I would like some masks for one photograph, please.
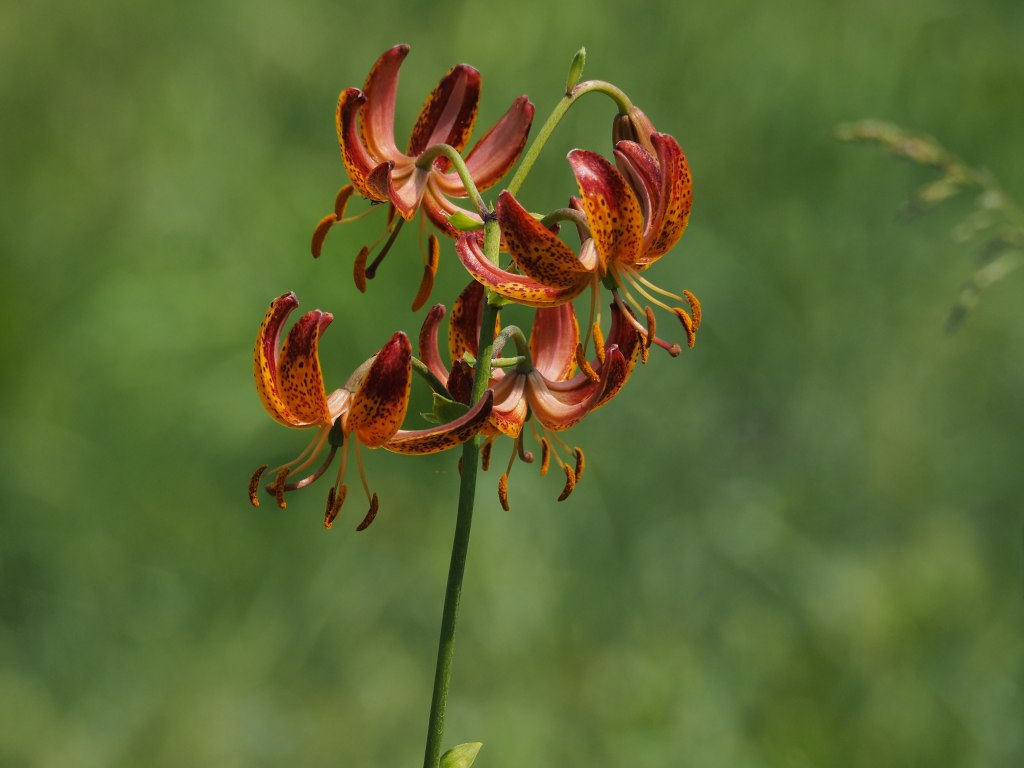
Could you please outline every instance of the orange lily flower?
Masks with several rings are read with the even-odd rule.
[[[411,220],[420,208],[437,228],[452,238],[459,234],[448,220],[453,213],[462,212],[479,219],[478,211],[465,211],[448,198],[468,198],[467,189],[446,158],[440,156],[424,164],[419,158],[437,145],[446,144],[462,153],[476,122],[481,89],[481,76],[476,69],[463,63],[454,67],[441,80],[420,109],[406,151],[399,150],[394,134],[394,113],[400,66],[410,50],[408,45],[398,45],[385,52],[373,66],[363,89],[346,88],[339,97],[336,119],[341,155],[352,184],[340,190],[334,212],[323,219],[314,232],[312,248],[314,256],[318,256],[328,230],[343,219],[344,210],[353,189],[369,200],[390,205],[386,234],[391,237],[370,267],[364,267],[370,248],[360,253],[361,267],[357,263],[357,285],[362,271],[371,278],[393,241],[403,221]],[[475,144],[464,161],[479,191],[492,187],[510,170],[523,150],[535,110],[525,95],[516,99],[503,117]],[[402,216],[396,220],[392,215],[395,210]]]
[[[299,303],[293,292],[274,299],[261,325],[254,348],[254,376],[259,397],[269,414],[282,425],[299,428],[316,428],[316,434],[310,444],[296,459],[271,471],[276,477],[265,489],[285,508],[285,493],[310,485],[328,469],[340,447],[342,456],[336,481],[328,496],[325,524],[329,528],[345,500],[347,489],[343,482],[350,440],[354,436],[361,480],[371,508],[357,530],[363,530],[377,514],[378,496],[370,493],[362,468],[360,444],[370,449],[381,447],[396,453],[417,454],[435,453],[460,444],[475,436],[490,415],[491,399],[489,394],[460,417],[448,423],[421,430],[401,430],[408,406],[412,367],[412,346],[404,333],[397,331],[379,352],[358,368],[342,388],[326,393],[318,353],[319,340],[334,316],[316,309],[301,316],[289,332],[282,347],[279,343],[284,323]],[[258,507],[258,485],[266,465],[257,470],[249,484],[250,501]],[[297,479],[315,463],[326,449],[329,454],[316,470],[302,479]]]
[[[686,158],[675,139],[668,134],[652,133],[649,138],[656,156],[634,141],[619,141],[614,152],[624,174],[598,153],[576,149],[568,155],[582,198],[573,200],[573,207],[585,214],[581,226],[582,244],[578,254],[542,223],[533,217],[506,191],[499,196],[497,211],[503,234],[518,272],[505,271],[486,259],[478,242],[467,236],[456,242],[460,259],[475,279],[496,293],[520,303],[538,307],[556,306],[573,299],[590,286],[595,302],[601,281],[610,287],[623,317],[644,337],[644,354],[654,342],[676,356],[681,350],[678,345],[671,345],[656,336],[654,314],[632,296],[631,289],[652,303],[673,313],[683,323],[689,346],[693,346],[700,321],[700,304],[688,290],[681,297],[658,288],[640,275],[678,242],[687,225],[692,201],[692,182]],[[653,294],[688,303],[691,310],[670,306]],[[623,298],[647,319],[646,327],[627,308]]]
[[[496,338],[494,356],[498,357],[509,340],[515,342],[517,356],[494,361],[489,386],[495,399],[485,432],[489,438],[482,448],[486,470],[493,442],[502,434],[513,438],[515,445],[508,469],[498,484],[502,506],[508,508],[507,491],[508,474],[516,455],[529,463],[534,457],[523,448],[523,428],[533,415],[532,432],[542,448],[541,475],[546,474],[552,453],[565,472],[566,484],[559,501],[568,497],[582,473],[584,460],[581,448],[571,448],[554,434],[569,428],[606,403],[626,384],[642,347],[640,336],[622,317],[621,310],[613,306],[612,323],[607,344],[596,334],[597,357],[591,361],[584,359],[576,320],[571,303],[564,304],[537,310],[528,343],[518,327],[505,328]],[[454,399],[465,400],[470,376],[465,357],[476,358],[484,295],[484,287],[473,281],[457,299],[449,326],[449,355],[453,362],[451,371],[443,365],[437,347],[438,328],[446,307],[435,304],[425,319],[419,338],[419,355],[437,379],[446,383]],[[562,460],[556,446],[560,445],[576,458],[574,467]]]

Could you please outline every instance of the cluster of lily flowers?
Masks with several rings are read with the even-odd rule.
[[[531,212],[506,188],[491,209],[479,195],[505,178],[523,153],[535,111],[526,96],[518,98],[462,159],[476,119],[482,80],[476,69],[458,64],[443,77],[421,108],[405,152],[397,147],[393,125],[400,66],[410,50],[402,44],[382,54],[361,89],[347,88],[340,94],[336,118],[342,159],[350,182],[337,193],[334,210],[317,225],[312,238],[312,254],[319,257],[328,232],[336,225],[384,208],[387,222],[379,241],[358,251],[354,269],[355,286],[362,292],[404,225],[416,217],[453,242],[456,255],[472,279],[454,302],[447,330],[448,364],[438,350],[438,337],[447,307],[437,303],[425,313],[414,356],[412,341],[399,330],[340,387],[326,391],[317,347],[333,316],[318,309],[302,314],[281,341],[287,321],[299,302],[292,292],[274,299],[260,327],[254,349],[254,375],[259,396],[270,415],[283,425],[313,431],[312,441],[296,459],[272,470],[260,466],[249,483],[249,500],[258,507],[260,485],[284,509],[287,494],[315,483],[338,459],[335,479],[327,494],[325,525],[330,528],[347,497],[346,467],[353,451],[369,507],[357,531],[371,524],[380,505],[363,472],[361,447],[407,454],[431,454],[473,441],[487,470],[495,443],[504,436],[512,440],[509,463],[498,482],[499,503],[509,510],[508,478],[516,459],[532,464],[536,458],[523,441],[528,431],[539,447],[541,476],[555,463],[565,477],[559,501],[568,497],[584,472],[584,453],[558,435],[612,400],[654,346],[678,357],[683,345],[659,337],[654,306],[678,320],[684,342],[692,348],[701,319],[700,304],[689,290],[679,295],[658,288],[642,274],[676,244],[688,224],[693,185],[685,155],[672,135],[657,132],[645,114],[622,97],[613,124],[613,162],[593,150],[575,149],[567,155],[579,192],[566,207],[543,215]],[[473,393],[485,307],[511,303],[536,308],[529,337],[517,326],[502,327],[498,315],[486,389],[474,402]],[[425,429],[404,429],[414,371],[433,389],[434,410]],[[412,307],[417,312],[431,295],[441,251],[439,236],[430,233],[422,258],[423,277]],[[505,267],[488,254],[483,229],[497,221]],[[589,307],[583,335],[572,302],[589,290]],[[567,86],[566,100],[602,88],[599,80]],[[367,212],[346,218],[347,205],[356,194],[371,202]],[[577,231],[580,245],[573,247],[559,235],[562,223]],[[602,314],[602,289],[612,296],[607,316]]]

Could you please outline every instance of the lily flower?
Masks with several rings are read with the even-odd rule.
[[[343,220],[345,207],[354,189],[370,201],[388,204],[387,243],[371,265],[364,267],[369,248],[360,254],[366,277],[372,277],[405,220],[410,221],[420,209],[439,230],[453,238],[459,234],[448,219],[458,211],[479,220],[478,211],[465,211],[448,198],[466,198],[470,194],[446,157],[436,155],[437,145],[448,145],[461,153],[468,142],[477,117],[482,78],[476,69],[463,63],[454,67],[441,79],[420,110],[405,151],[399,150],[394,133],[395,105],[400,66],[410,50],[408,45],[398,45],[383,53],[372,69],[362,90],[348,87],[339,96],[336,119],[341,155],[352,184],[342,188],[336,200],[335,211],[317,224],[312,243],[313,256],[318,256],[328,229]],[[479,192],[493,186],[510,170],[523,150],[535,110],[525,95],[516,99],[502,118],[476,144],[464,160]]]
[[[489,394],[466,413],[448,423],[421,430],[401,430],[407,409],[411,384],[412,346],[404,333],[397,331],[379,352],[360,366],[342,388],[326,393],[318,353],[318,342],[334,316],[316,309],[306,313],[292,326],[282,347],[280,342],[283,326],[299,302],[293,292],[274,299],[261,325],[254,348],[254,377],[259,397],[271,417],[288,427],[316,429],[312,441],[296,459],[271,471],[275,480],[265,487],[282,509],[286,507],[285,494],[311,484],[327,471],[340,448],[342,455],[336,480],[328,495],[325,526],[329,528],[345,500],[347,489],[343,482],[350,442],[354,441],[361,482],[371,506],[358,531],[371,523],[378,509],[378,494],[370,492],[362,466],[360,445],[372,449],[382,447],[395,453],[422,454],[438,452],[462,443],[475,436],[490,415],[491,399]],[[248,488],[252,505],[259,506],[258,491],[261,476],[268,469],[265,464],[254,473]],[[326,458],[307,476],[301,477],[319,461],[326,450]]]
[[[537,310],[529,340],[513,325],[497,333],[489,387],[493,392],[493,404],[484,433],[488,437],[482,448],[485,470],[494,441],[503,434],[513,439],[514,447],[508,468],[499,482],[499,498],[504,508],[508,509],[507,482],[515,456],[532,463],[534,455],[523,448],[524,425],[530,420],[533,435],[542,448],[541,475],[546,474],[552,455],[565,473],[566,483],[559,501],[568,497],[584,470],[583,450],[570,447],[555,434],[569,428],[612,399],[625,384],[633,370],[642,345],[638,332],[624,319],[618,307],[612,307],[612,322],[607,344],[602,340],[599,329],[595,335],[596,358],[585,360],[572,304],[567,303]],[[465,359],[476,359],[482,310],[485,295],[483,286],[474,281],[464,290],[454,306],[447,336],[452,369],[445,368],[437,348],[438,328],[446,307],[435,304],[425,319],[419,338],[419,356],[432,373],[447,386],[456,399],[465,398],[466,382],[471,378]],[[508,341],[515,343],[516,355],[508,358],[499,357]],[[572,466],[560,457],[559,445],[576,459]]]
[[[655,155],[636,142],[619,140],[614,151],[623,173],[598,153],[577,149],[567,155],[582,197],[571,202],[581,231],[582,243],[578,254],[505,191],[498,198],[497,215],[517,273],[501,269],[486,258],[478,241],[468,237],[459,238],[456,248],[460,258],[473,277],[494,292],[523,304],[538,307],[556,306],[570,301],[589,287],[592,292],[592,308],[596,306],[601,282],[609,287],[625,321],[633,325],[644,338],[643,358],[653,342],[676,356],[682,349],[657,337],[654,313],[632,296],[632,290],[651,303],[669,311],[681,321],[692,348],[700,321],[700,304],[689,290],[679,296],[659,288],[640,275],[678,242],[688,222],[692,199],[692,181],[685,156],[673,136],[654,132],[648,137]],[[654,295],[689,305],[689,310],[670,305]],[[645,317],[646,325],[637,320],[636,314]],[[627,302],[637,313],[627,310]]]

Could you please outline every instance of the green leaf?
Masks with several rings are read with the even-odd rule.
[[[432,418],[427,419],[432,422],[436,419],[435,423],[446,424],[455,420],[461,417],[467,413],[469,409],[466,405],[446,398],[436,393],[433,393],[433,409]]]
[[[458,745],[444,753],[440,760],[440,768],[470,768],[473,764],[482,746],[482,742],[471,742]]]

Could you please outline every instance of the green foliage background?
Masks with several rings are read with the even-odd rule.
[[[286,290],[337,315],[322,347],[329,381],[339,381],[399,328],[415,333],[422,318],[407,311],[420,274],[413,236],[404,238],[365,296],[351,287],[351,258],[381,220],[334,231],[319,264],[308,256],[309,235],[344,180],[332,126],[337,91],[361,83],[377,54],[398,41],[412,44],[400,91],[400,124],[408,126],[423,97],[449,65],[466,60],[484,72],[483,127],[526,91],[544,116],[559,96],[572,52],[586,44],[589,76],[615,81],[687,150],[697,183],[694,216],[681,245],[651,272],[660,286],[692,289],[706,305],[699,346],[675,361],[656,353],[615,402],[569,434],[588,454],[588,473],[569,502],[554,504],[561,482],[522,465],[512,474],[512,513],[497,508],[494,469],[481,485],[447,729],[449,742],[484,741],[479,766],[1018,766],[1024,754],[1021,537],[1024,344],[1019,273],[991,289],[957,335],[942,335],[946,313],[973,264],[947,234],[966,201],[907,224],[894,216],[927,172],[830,138],[836,122],[874,116],[934,134],[957,154],[993,169],[1016,199],[1024,199],[1024,6],[1017,2],[864,2],[540,3],[139,2],[43,0],[0,8],[0,129],[3,359],[0,442],[5,473],[0,548],[0,766],[414,766],[420,763],[457,488],[454,454],[415,460],[373,452],[366,468],[383,501],[377,522],[357,536],[358,498],[330,533],[320,527],[325,488],[294,496],[287,511],[247,505],[244,488],[254,466],[291,458],[305,438],[272,423],[251,387],[250,346],[268,300]],[[610,105],[592,96],[572,113],[522,193],[535,210],[562,204],[574,186],[563,154],[574,145],[609,149]],[[434,299],[450,303],[464,281],[449,248]]]

